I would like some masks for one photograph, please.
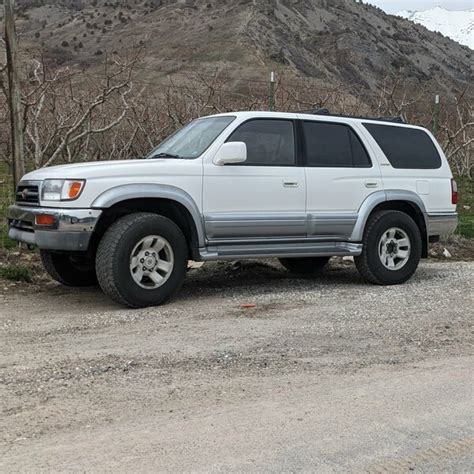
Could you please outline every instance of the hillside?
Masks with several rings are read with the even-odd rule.
[[[205,73],[225,68],[232,78],[264,80],[272,68],[291,77],[312,78],[317,84],[339,83],[358,92],[370,92],[386,76],[403,76],[415,83],[435,84],[437,90],[449,93],[469,82],[471,49],[404,19],[386,14],[377,8],[347,0],[219,0],[194,1],[190,0],[123,0],[119,1],[83,0],[20,0],[20,13],[18,29],[22,36],[21,44],[29,54],[37,55],[41,49],[50,65],[66,65],[92,70],[103,63],[105,54],[121,53],[140,42],[146,47],[146,60],[141,73],[141,79],[159,83],[159,78],[171,74]]]

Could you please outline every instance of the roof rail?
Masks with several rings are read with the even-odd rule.
[[[407,122],[401,117],[367,117],[361,116],[345,115],[333,114],[326,108],[317,108],[319,109],[314,109],[299,111],[297,113],[305,114],[318,115],[322,115],[334,117],[348,118],[352,118],[366,120],[384,121],[386,122],[401,123],[405,124]]]

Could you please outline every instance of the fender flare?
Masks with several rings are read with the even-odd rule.
[[[201,214],[197,205],[193,198],[185,191],[179,188],[169,185],[149,183],[131,184],[120,185],[109,189],[98,196],[93,202],[91,206],[94,209],[106,209],[120,202],[132,199],[155,198],[159,198],[177,202],[182,205],[187,209],[191,216],[195,226],[197,234],[199,247],[205,247],[205,242],[204,231]]]
[[[409,202],[417,206],[422,213],[426,224],[426,218],[427,214],[425,206],[419,195],[412,191],[406,190],[388,190],[384,191],[378,191],[368,196],[359,209],[358,214],[358,218],[353,230],[352,234],[349,240],[356,242],[361,242],[363,238],[363,235],[368,218],[376,206],[384,202],[393,201],[402,201]]]

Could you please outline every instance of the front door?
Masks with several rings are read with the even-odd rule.
[[[270,239],[286,239],[306,236],[306,214],[305,210],[306,186],[304,168],[297,166],[297,149],[295,125],[294,120],[278,119],[252,119],[240,125],[228,138],[227,142],[237,141],[247,143],[247,159],[245,163],[221,166],[208,163],[204,165],[203,207],[206,233],[209,241],[264,241]]]

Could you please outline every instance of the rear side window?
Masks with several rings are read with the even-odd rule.
[[[247,160],[241,165],[254,166],[290,166],[295,164],[295,145],[294,126],[292,121],[286,120],[259,119],[247,121],[235,130],[227,140],[229,142],[235,142],[240,141],[246,143],[247,147]]]
[[[393,167],[400,169],[437,169],[441,167],[442,162],[437,149],[428,134],[422,130],[386,125],[364,123],[365,128],[367,129],[380,147]]]
[[[306,166],[311,167],[371,167],[372,165],[369,157],[364,147],[356,133],[349,127],[343,124],[334,124],[311,121],[303,122],[304,140],[306,155]]]

